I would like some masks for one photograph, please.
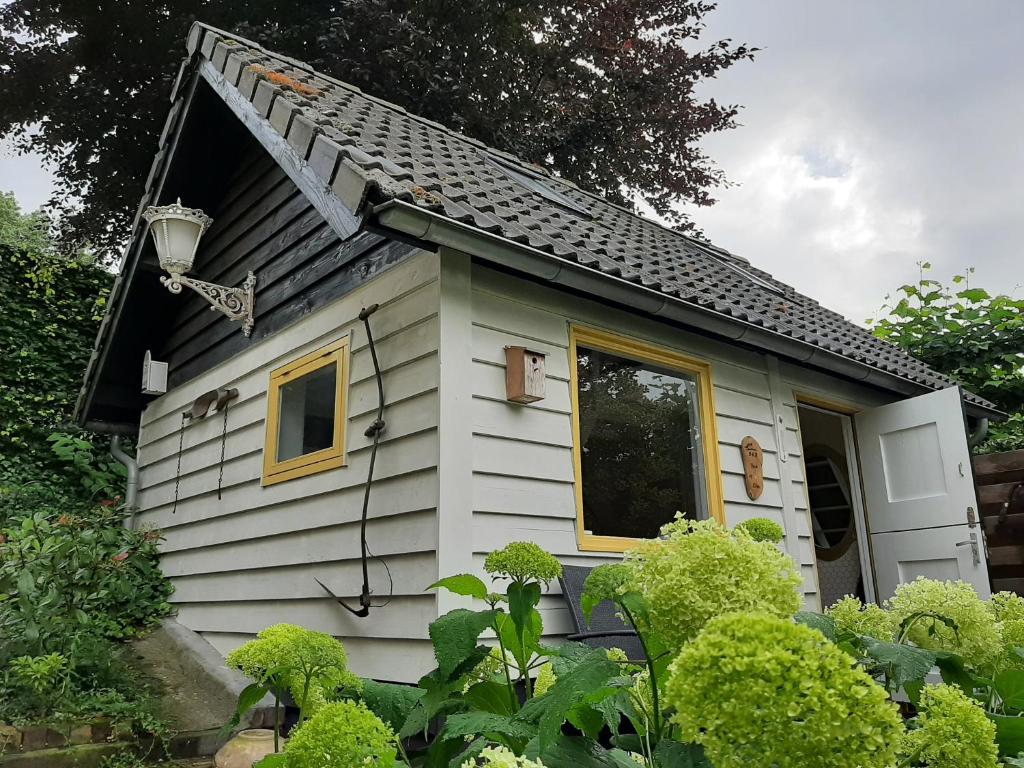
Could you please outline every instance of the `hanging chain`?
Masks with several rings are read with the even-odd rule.
[[[172,510],[172,514],[176,513],[177,504],[179,499],[179,493],[181,470],[181,461],[183,449],[183,441],[185,426],[188,416],[187,412],[182,414],[181,423],[179,433],[179,444],[177,458],[177,465],[175,478],[174,499]]]
[[[223,411],[223,423],[221,445],[221,451],[217,495],[219,501],[222,497],[222,485],[224,470],[226,443],[228,416],[228,410],[229,402],[225,401]]]

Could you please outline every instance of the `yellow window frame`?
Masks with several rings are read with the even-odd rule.
[[[569,358],[573,439],[573,454],[577,543],[580,551],[622,552],[636,545],[641,539],[598,535],[587,532],[584,523],[577,351],[579,345],[691,375],[696,379],[699,397],[702,443],[704,457],[705,483],[709,516],[725,525],[724,499],[721,473],[711,363],[663,347],[611,332],[570,324],[569,335]]]
[[[345,426],[347,410],[347,392],[349,361],[349,336],[314,351],[272,371],[267,392],[268,407],[266,426],[262,485],[266,486],[340,467],[346,465],[345,446]],[[278,437],[280,422],[280,390],[282,386],[330,365],[337,366],[334,433],[331,447],[283,461],[277,461]]]

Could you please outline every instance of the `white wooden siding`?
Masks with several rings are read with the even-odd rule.
[[[729,526],[757,516],[773,519],[787,529],[786,548],[801,566],[806,606],[818,607],[814,556],[804,488],[801,449],[793,387],[822,392],[834,385],[850,402],[871,402],[872,394],[825,376],[807,375],[797,366],[784,366],[774,399],[766,356],[719,341],[715,341],[476,265],[472,272],[472,388],[473,548],[475,569],[481,573],[485,553],[515,540],[534,540],[568,563],[595,564],[614,559],[614,554],[578,551],[576,537],[568,344],[568,326],[575,323],[619,333],[670,348],[711,362],[726,516]],[[505,400],[504,346],[523,345],[547,353],[546,399],[525,407]],[[745,493],[740,444],[746,435],[754,435],[764,450],[765,493],[755,502]],[[572,629],[556,583],[541,602],[548,634],[564,634]],[[784,429],[776,431],[772,413],[782,416]]]
[[[177,589],[173,598],[180,621],[209,639],[221,652],[227,652],[270,624],[286,621],[333,633],[344,640],[355,672],[384,679],[414,681],[433,665],[427,627],[436,614],[436,600],[422,589],[437,578],[438,515],[439,263],[436,254],[420,253],[340,300],[149,404],[142,417],[138,452],[141,475],[139,524],[163,529],[162,567]],[[348,333],[352,333],[345,467],[266,487],[261,487],[267,388],[270,371]],[[369,549],[386,560],[394,582],[391,602],[364,619],[352,617],[325,595],[313,578],[319,578],[341,596],[357,596],[362,581],[359,558],[359,522],[371,441],[363,432],[375,416],[377,390],[359,309],[373,302],[382,305],[372,321],[388,404],[387,426],[377,458],[368,529]],[[217,387],[238,387],[240,397],[229,405],[221,498],[217,493],[223,421],[218,413],[185,427],[177,508],[173,506],[182,411],[201,393]],[[387,599],[388,577],[381,563],[371,560],[370,571],[376,602]]]

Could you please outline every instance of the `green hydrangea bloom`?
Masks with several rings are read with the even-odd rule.
[[[825,613],[834,620],[838,631],[864,635],[887,642],[893,642],[898,625],[891,614],[875,604],[863,604],[858,598],[847,595],[828,608]]]
[[[288,688],[297,702],[301,703],[307,675],[311,680],[303,713],[307,716],[323,706],[338,688],[357,691],[362,689],[361,680],[347,669],[347,657],[343,644],[332,636],[291,624],[277,624],[262,630],[255,639],[244,644],[227,655],[227,665],[238,669],[255,680],[263,682],[270,670],[287,666],[291,671],[286,674]]]
[[[718,768],[835,768],[842,765],[863,768],[892,768],[903,729],[901,717],[883,689],[844,652],[814,629],[766,613],[735,613],[712,619],[694,641],[686,646],[670,666],[665,692],[666,705],[675,709],[674,721],[681,727],[684,739],[702,744],[711,763]]]
[[[751,536],[754,540],[776,544],[783,540],[785,533],[783,527],[776,522],[766,518],[753,518],[739,524],[735,529],[744,531]]]
[[[463,763],[461,768],[546,768],[540,760],[534,761],[516,755],[505,747],[501,746],[486,747],[477,758],[467,760]]]
[[[746,535],[734,535],[714,520],[695,522],[679,518],[662,528],[662,539],[642,542],[626,554],[625,563],[631,570],[631,587],[645,596],[650,608],[650,627],[641,628],[654,630],[666,644],[677,649],[693,638],[711,618],[730,612],[758,610],[784,617],[793,617],[801,605],[799,590],[802,581],[797,563],[770,543],[756,541]]]
[[[907,637],[921,648],[952,651],[963,656],[967,664],[975,668],[988,668],[1000,658],[1004,650],[997,621],[991,609],[979,597],[971,584],[960,581],[938,581],[920,577],[913,581],[900,585],[888,604],[897,626],[901,626],[906,619],[918,613],[927,612],[948,618],[955,622],[957,630],[936,619],[927,618],[915,621]]]
[[[996,727],[986,715],[981,705],[963,693],[959,687],[944,685],[924,687],[919,704],[919,715],[916,720],[918,727],[905,735],[901,749],[902,755],[917,765],[923,765],[929,768],[998,768],[998,749],[995,741]]]
[[[631,575],[630,569],[621,563],[610,563],[597,566],[589,573],[584,583],[583,593],[591,596],[599,600],[609,600],[614,602],[627,590]]]
[[[999,670],[1010,669],[1024,669],[1024,659],[1017,651],[1024,648],[1024,620],[1013,619],[1005,621],[1001,624],[1001,633],[1003,645],[1003,654],[998,664]]]
[[[505,665],[502,663],[501,650],[498,646],[492,646],[488,655],[483,659],[467,674],[463,689],[464,693],[477,683],[482,682],[506,682],[505,674],[506,664],[511,667],[510,674],[515,678],[518,674],[515,659],[511,652],[505,651]]]
[[[990,598],[988,605],[997,621],[1001,622],[1008,621],[1024,621],[1024,598],[1015,593],[1002,591],[995,594]]]
[[[288,768],[351,768],[362,765],[376,765],[376,758],[395,757],[397,750],[394,733],[389,727],[361,703],[350,701],[342,701],[324,705],[316,714],[292,734],[285,747]]]
[[[550,662],[546,662],[537,669],[537,674],[533,690],[535,696],[540,696],[548,692],[558,679]]]
[[[555,557],[533,542],[512,542],[502,549],[490,553],[485,559],[484,570],[494,576],[506,577],[518,582],[534,581],[547,583],[562,575],[562,566]]]

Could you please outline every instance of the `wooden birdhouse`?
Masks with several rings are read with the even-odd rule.
[[[545,398],[545,354],[531,350],[522,346],[509,346],[504,348],[506,353],[506,392],[507,400],[522,404],[528,404]]]

